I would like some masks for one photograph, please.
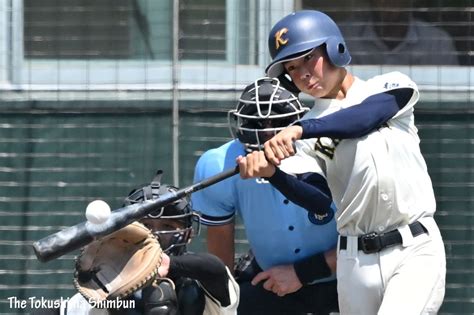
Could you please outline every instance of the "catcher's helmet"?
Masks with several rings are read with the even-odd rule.
[[[158,238],[161,246],[165,253],[173,255],[181,255],[185,250],[186,245],[190,242],[193,237],[199,234],[200,230],[200,218],[198,214],[191,209],[189,197],[186,196],[147,215],[143,220],[152,219],[157,221],[153,223],[158,223],[173,222],[174,224],[166,223],[157,229],[152,226],[149,226],[153,232]],[[146,200],[152,200],[160,198],[161,195],[171,192],[175,192],[179,189],[169,184],[161,184],[161,177],[164,171],[158,170],[151,184],[132,190],[126,198],[124,204],[128,205],[142,202]],[[198,226],[195,230],[193,226],[195,224]]]
[[[232,136],[239,139],[246,147],[247,151],[258,150],[262,148],[265,141],[273,137],[276,133],[302,117],[309,109],[301,104],[297,97],[287,90],[282,87],[278,78],[259,78],[253,83],[247,86],[241,95],[236,108],[228,112],[228,118],[229,126]]]
[[[339,67],[345,66],[349,64],[351,57],[339,28],[333,20],[327,15],[319,11],[311,10],[305,10],[292,13],[286,16],[274,25],[269,35],[268,42],[270,54],[273,60],[266,69],[267,75],[271,77],[277,77],[286,71],[281,63],[301,57],[310,52],[315,48],[325,44],[327,54],[332,64]]]

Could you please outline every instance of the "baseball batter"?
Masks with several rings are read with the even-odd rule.
[[[234,260],[234,218],[237,214],[241,216],[249,243],[255,257],[251,267],[256,271],[238,279],[241,295],[238,314],[303,314],[310,313],[326,314],[337,308],[337,298],[335,276],[329,270],[336,265],[329,259],[331,250],[334,254],[337,241],[337,232],[328,188],[323,189],[326,193],[319,204],[314,203],[307,211],[291,202],[267,181],[261,178],[243,180],[236,175],[226,180],[193,194],[192,199],[193,208],[202,213],[202,222],[208,226],[208,247],[210,251],[225,260],[233,267]],[[281,88],[278,80],[263,78],[249,85],[242,94],[235,110],[230,111],[229,117],[236,139],[203,154],[196,165],[194,182],[198,181],[235,166],[237,157],[260,149],[265,141],[295,120],[302,117],[306,111],[294,95]],[[289,172],[304,173],[306,169],[315,169],[319,165],[312,159],[295,157],[285,161],[281,167]],[[320,170],[312,174],[298,174],[313,181],[324,180]],[[327,215],[314,215],[320,211]]]
[[[295,154],[292,144],[293,140],[302,139],[307,149],[297,151],[297,155],[311,156],[323,167],[337,210],[336,217],[339,234],[337,269],[340,314],[436,314],[443,301],[446,271],[444,245],[438,228],[433,218],[436,205],[431,181],[419,147],[419,140],[414,122],[413,108],[418,100],[419,94],[415,83],[401,73],[393,72],[364,81],[351,75],[345,67],[350,61],[350,55],[337,25],[324,13],[317,11],[300,11],[287,16],[275,24],[269,35],[269,45],[273,60],[266,70],[270,76],[291,76],[285,83],[316,98],[314,108],[324,107],[333,114],[318,118],[311,113],[293,126],[287,128],[265,143],[265,156],[276,165],[283,159]],[[239,160],[243,177],[269,172],[273,168],[261,157],[253,155]],[[286,185],[291,187],[295,177],[286,176]],[[252,164],[252,173],[245,169]],[[297,198],[304,199],[305,195],[300,194]]]

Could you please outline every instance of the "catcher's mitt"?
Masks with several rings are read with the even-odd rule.
[[[134,221],[133,223],[113,233],[91,243],[84,248],[76,260],[76,270],[74,276],[74,284],[78,291],[89,301],[93,300],[99,302],[119,298],[123,298],[152,282],[158,273],[158,269],[161,264],[162,256],[162,250],[158,241],[149,229],[140,223]]]

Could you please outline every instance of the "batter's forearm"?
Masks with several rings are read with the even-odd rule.
[[[310,212],[319,215],[325,215],[330,211],[332,211],[331,207],[332,199],[327,184],[322,176],[319,175],[321,181],[316,181],[314,180],[310,183],[285,173],[277,168],[273,176],[268,179],[272,185],[276,188],[286,197],[291,201]],[[312,174],[312,176],[318,176],[318,174]]]

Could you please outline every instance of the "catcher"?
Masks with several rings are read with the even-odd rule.
[[[239,297],[239,288],[228,269],[218,257],[206,253],[201,254],[186,252],[186,246],[199,231],[199,216],[191,209],[188,198],[183,198],[108,236],[96,241],[85,247],[77,260],[74,283],[79,292],[62,306],[61,314],[130,314],[169,315],[236,314]],[[159,198],[162,194],[178,189],[175,187],[161,183],[162,171],[158,171],[152,183],[141,188],[133,190],[125,200],[126,205]],[[197,223],[197,228],[193,229],[193,223]]]

